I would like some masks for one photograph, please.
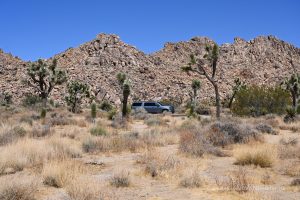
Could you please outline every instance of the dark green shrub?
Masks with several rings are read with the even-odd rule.
[[[112,110],[108,112],[108,118],[109,120],[113,120],[117,113],[117,110],[116,109],[112,109]]]
[[[297,111],[292,107],[288,107],[286,110],[286,115],[285,115],[283,120],[284,120],[285,123],[287,123],[295,121],[296,115],[297,115]]]
[[[99,109],[100,107],[100,109],[108,112],[112,110],[113,109],[113,105],[109,102],[105,100],[100,104]]]
[[[269,114],[271,113],[276,114],[284,114],[287,108],[291,103],[290,96],[288,92],[280,88],[281,87],[270,88],[263,86],[252,86],[250,87],[244,88],[237,92],[235,99],[233,103],[232,110],[233,113],[242,116],[259,116]]]
[[[29,107],[36,105],[37,103],[41,103],[41,98],[39,96],[31,94],[26,94],[24,99],[23,100],[22,104],[24,105],[22,106]]]
[[[2,92],[4,93],[0,94],[0,105],[5,106],[10,106],[8,105],[12,104],[12,95],[7,92]]]

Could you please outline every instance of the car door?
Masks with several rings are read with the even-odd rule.
[[[155,104],[156,103],[146,102],[148,103],[144,103],[144,107],[147,112],[152,113],[156,113],[156,108],[157,108]]]

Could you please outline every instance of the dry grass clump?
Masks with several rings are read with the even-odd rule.
[[[0,149],[0,174],[4,173],[8,169],[12,169],[15,171],[19,171],[26,167],[31,167],[39,165],[42,165],[44,161],[57,159],[72,158],[81,156],[81,151],[72,144],[70,140],[59,138],[61,139],[52,139],[48,141],[43,141],[31,139],[26,139],[18,142],[14,144],[9,145]]]
[[[300,161],[287,161],[289,162],[284,162],[282,166],[281,167],[282,171],[283,169],[283,174],[293,177],[295,177],[300,176]]]
[[[62,160],[64,161],[59,160],[61,161],[52,161],[48,162],[44,165],[42,173],[43,179],[43,183],[50,186],[60,188],[65,186],[71,181],[75,178],[81,175],[84,171],[83,166],[81,163],[69,160]]]
[[[35,200],[35,194],[38,189],[38,181],[34,178],[24,178],[17,177],[19,178],[13,177],[4,177],[6,178],[1,178],[0,183],[0,200]]]
[[[208,127],[206,132],[207,138],[213,145],[218,146],[223,146],[223,147],[230,144],[239,143],[247,143],[252,140],[257,141],[261,141],[263,140],[260,134],[248,124],[240,123],[232,121],[225,121],[223,122],[216,122],[212,124]]]
[[[96,138],[92,137],[86,138],[82,143],[82,147],[83,151],[88,153],[107,152],[119,152],[126,151],[135,152],[141,149],[144,149],[149,147],[158,146],[162,146],[176,143],[177,138],[175,133],[165,130],[153,129],[145,132],[141,133],[134,132],[121,135],[113,135],[109,137],[100,136]]]
[[[18,140],[20,138],[25,136],[26,135],[26,131],[22,126],[18,125],[12,125],[4,124],[0,124],[0,146],[9,144],[13,142]]]
[[[179,148],[181,152],[191,155],[200,157],[204,154],[212,154],[218,156],[227,156],[217,147],[224,147],[227,145],[238,143],[246,143],[253,140],[256,141],[261,141],[263,140],[260,134],[254,129],[249,125],[241,122],[234,118],[228,121],[215,122],[206,126],[202,126],[198,121],[191,121],[183,123],[181,127],[180,144]]]
[[[137,163],[141,164],[145,166],[145,173],[148,174],[153,177],[162,176],[164,176],[169,170],[173,170],[180,166],[180,162],[174,155],[164,156],[160,156],[157,152],[149,151],[137,159]]]
[[[82,177],[81,178],[75,177],[65,188],[65,190],[66,192],[72,200],[106,200],[111,199],[110,197],[106,197],[100,190],[100,188],[97,184],[90,180],[87,180]]]
[[[198,188],[202,186],[203,185],[203,181],[199,173],[196,170],[192,172],[189,172],[189,174],[185,175],[180,181],[179,185],[186,188]]]
[[[259,123],[259,124],[255,126],[256,130],[260,131],[260,132],[269,134],[273,135],[277,135],[279,133],[273,129],[273,127],[267,124],[263,123]]]
[[[241,148],[237,154],[235,164],[238,165],[252,165],[259,166],[263,168],[272,167],[274,163],[277,156],[277,153],[274,147],[270,146],[253,146],[255,147],[250,147],[242,149]]]
[[[300,159],[300,147],[291,145],[279,145],[278,148],[278,155],[280,159]]]
[[[249,191],[252,189],[251,184],[251,182],[247,174],[248,174],[246,170],[242,168],[237,169],[239,170],[234,171],[230,174],[225,177],[216,177],[215,180],[216,184],[220,189],[224,190],[235,191],[239,193],[244,193]]]
[[[157,116],[154,116],[150,117],[144,120],[145,124],[147,124],[149,126],[163,126],[167,124],[167,120],[166,122],[162,117]]]
[[[108,133],[106,129],[103,127],[98,125],[96,126],[91,128],[90,131],[91,135],[96,136],[104,136],[108,135]]]
[[[291,186],[300,186],[300,178],[296,178],[298,179],[294,179],[291,183]]]
[[[138,108],[132,111],[131,113],[132,117],[136,120],[144,120],[148,118],[149,118],[150,115],[148,113],[145,109],[141,107],[142,108]]]
[[[62,115],[56,116],[58,115],[52,115],[49,121],[50,125],[53,126],[61,126],[70,125],[74,124],[74,121],[69,118],[66,117]]]
[[[49,136],[53,134],[53,130],[52,132],[50,125],[47,124],[43,125],[39,125],[37,124],[33,126],[32,129],[31,133],[28,135],[31,137],[42,137]]]
[[[121,171],[123,172],[119,172],[113,175],[110,180],[110,184],[113,186],[118,188],[119,187],[129,187],[130,185],[130,173],[126,171]]]
[[[287,138],[283,138],[280,140],[280,144],[284,145],[285,146],[296,146],[298,143],[298,139],[297,138],[289,137],[290,138],[285,139]]]
[[[182,132],[180,135],[180,139],[179,148],[180,152],[190,155],[198,157],[204,156],[202,155],[206,154],[210,154],[218,156],[224,156],[223,152],[217,147],[213,146],[206,138],[202,132],[193,132],[185,131],[187,132]]]

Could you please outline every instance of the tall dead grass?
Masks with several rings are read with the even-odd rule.
[[[277,150],[275,146],[271,145],[265,145],[255,145],[241,146],[235,150],[235,156],[236,160],[235,164],[240,165],[252,165],[259,166],[263,168],[272,167],[276,161],[277,159]]]
[[[43,140],[27,139],[21,140],[16,143],[0,148],[0,174],[5,172],[6,168],[10,168],[16,171],[19,171],[26,167],[30,167],[34,166],[41,165],[46,161],[52,160],[69,158],[73,158],[81,156],[81,150],[72,144],[70,140],[63,138],[57,139],[53,138],[48,140]]]
[[[43,184],[59,188],[64,187],[74,179],[77,177],[81,176],[84,172],[84,168],[83,164],[80,163],[75,161],[70,160],[66,160],[60,161],[62,160],[58,160],[54,161],[50,161],[44,164],[42,173],[43,179]]]
[[[39,188],[39,183],[37,179],[35,177],[31,178],[18,177],[14,176],[13,177],[9,176],[10,177],[4,177],[0,179],[0,199],[3,200],[34,200],[35,198],[35,194]]]

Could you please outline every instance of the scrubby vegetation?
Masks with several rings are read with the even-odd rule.
[[[237,92],[234,102],[232,106],[232,110],[234,114],[242,116],[252,116],[257,117],[262,115],[271,114],[284,114],[291,102],[288,92],[278,87],[273,88],[264,86],[249,86]]]

